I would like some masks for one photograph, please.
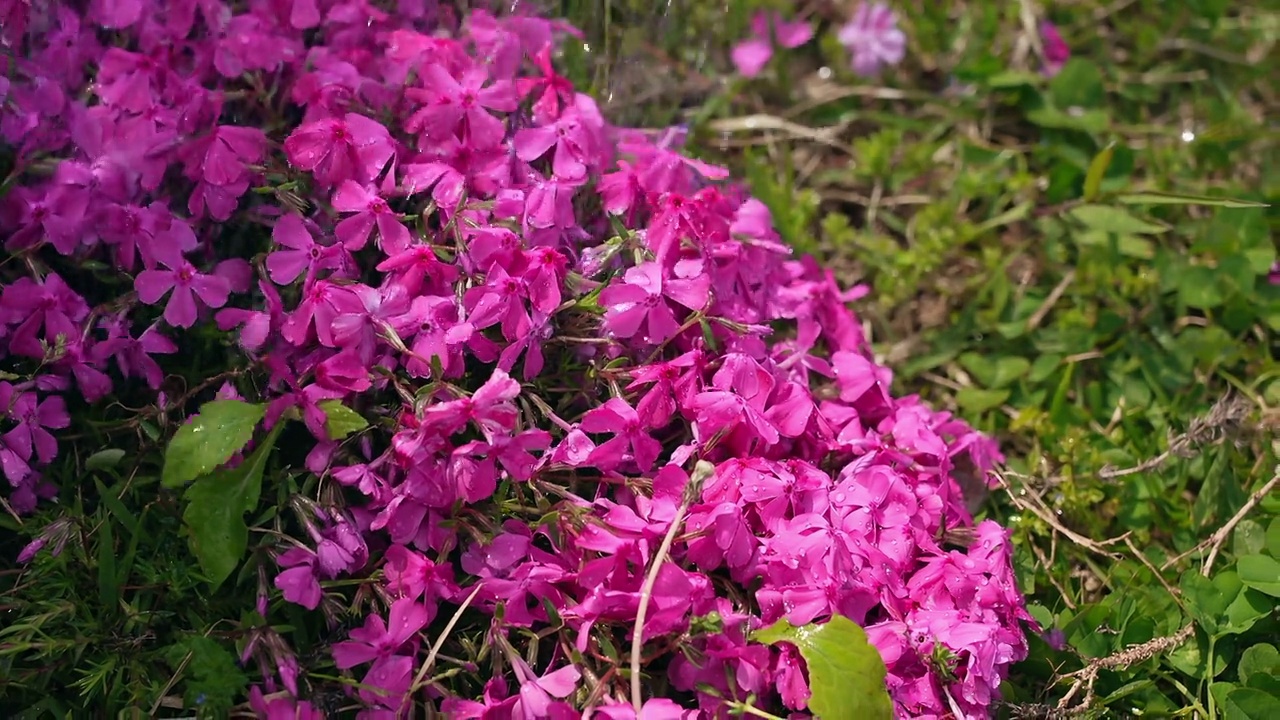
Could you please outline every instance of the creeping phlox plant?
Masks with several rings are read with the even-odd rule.
[[[258,506],[258,489],[236,496],[208,484],[256,478],[271,488],[291,471],[268,454],[280,428],[295,419],[311,436],[303,463],[318,490],[298,499],[297,539],[254,534],[275,549],[276,566],[231,574],[245,553],[212,559],[193,521],[197,554],[214,580],[260,581],[262,616],[288,609],[269,593],[335,620],[328,679],[310,676],[284,635],[259,628],[242,639],[243,659],[264,669],[251,704],[264,717],[321,717],[308,698],[339,676],[366,718],[390,717],[419,702],[453,718],[722,717],[750,702],[761,712],[805,710],[814,669],[790,643],[764,644],[752,633],[783,620],[796,629],[844,617],[862,626],[887,667],[886,686],[900,717],[985,716],[1009,665],[1026,655],[1024,603],[1012,575],[1007,533],[991,521],[975,526],[956,477],[982,477],[1000,457],[992,442],[953,417],[888,393],[892,373],[875,362],[850,304],[866,290],[845,291],[812,259],[792,257],[772,229],[768,211],[716,168],[680,154],[678,130],[655,134],[612,126],[553,66],[556,43],[574,30],[532,15],[453,14],[430,3],[311,0],[3,2],[3,135],[15,163],[5,183],[0,321],[2,460],[9,507],[26,514],[59,490],[41,470],[55,458],[73,406],[145,386],[159,407],[173,401],[163,367],[188,338],[220,334],[237,347],[235,371],[206,384],[209,402],[177,432],[164,465],[193,507]],[[367,615],[336,630],[342,590],[360,588],[347,606]],[[125,281],[127,291],[105,295],[89,268]],[[644,679],[642,697],[632,697],[631,648]],[[228,443],[226,456],[207,468],[194,459]]]

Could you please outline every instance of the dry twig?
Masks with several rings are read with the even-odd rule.
[[[702,487],[706,480],[714,474],[714,466],[707,461],[699,460],[685,489],[683,498],[659,547],[651,561],[651,567],[642,585],[634,628],[630,654],[630,680],[632,705],[638,716],[643,704],[640,667],[643,642],[643,631],[649,602],[659,573],[668,556],[688,510],[700,497]]]

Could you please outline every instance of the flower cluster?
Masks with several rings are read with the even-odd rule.
[[[898,17],[887,4],[877,3],[857,3],[847,21],[837,29],[836,38],[849,55],[851,69],[861,76],[875,76],[885,67],[899,64],[906,55],[906,35],[898,26]],[[787,49],[796,48],[810,41],[814,35],[813,23],[803,20],[785,21],[777,12],[763,11],[756,14],[751,20],[751,36],[733,47],[732,56],[735,67],[743,77],[751,78],[759,75],[774,53],[775,45]]]
[[[125,387],[149,387],[162,405],[163,363],[193,331],[225,333],[254,382],[218,393],[267,401],[266,428],[297,415],[315,438],[304,465],[320,479],[323,500],[300,498],[301,538],[280,548],[258,611],[269,615],[271,585],[290,603],[330,614],[333,578],[366,578],[384,601],[331,650],[366,718],[390,718],[412,701],[435,704],[447,717],[726,717],[732,701],[748,697],[800,712],[810,693],[799,654],[751,642],[750,631],[784,617],[797,626],[842,614],[863,625],[889,667],[888,686],[901,716],[983,715],[1010,664],[1026,656],[1024,603],[1012,577],[1008,536],[990,521],[974,527],[956,476],[982,476],[1000,457],[992,442],[951,416],[889,393],[892,373],[876,363],[849,304],[867,289],[844,290],[813,259],[792,257],[775,232],[766,206],[726,180],[727,172],[681,154],[678,131],[655,135],[613,126],[554,66],[555,46],[574,30],[539,17],[474,11],[459,19],[432,3],[400,1],[393,12],[362,0],[253,0],[249,3],[125,1],[43,11],[25,2],[0,3],[4,42],[22,50],[6,60],[1,127],[21,182],[4,199],[0,358],[24,371],[0,383],[0,453],[12,507],[25,512],[56,491],[40,474],[56,456],[70,398],[96,403]],[[260,629],[243,652],[265,671],[250,703],[263,717],[321,717],[307,693],[316,687],[280,635]],[[466,607],[492,664],[455,682],[426,670],[445,656],[427,642]],[[644,667],[664,693],[633,710],[615,650],[644,642]],[[360,411],[380,428],[340,442],[329,435],[322,404],[333,399]],[[529,631],[554,639],[526,653]],[[715,467],[709,478],[688,474],[697,462]],[[645,602],[643,637],[630,637]],[[652,593],[641,589],[656,564]]]

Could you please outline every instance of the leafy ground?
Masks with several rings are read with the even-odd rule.
[[[647,124],[687,123],[696,153],[745,175],[793,246],[818,255],[848,282],[866,282],[875,290],[859,308],[903,392],[916,392],[999,436],[1009,458],[1003,485],[983,511],[1015,530],[1021,575],[1038,620],[1056,631],[1037,645],[1006,688],[1010,715],[1108,714],[1117,716],[1280,717],[1277,596],[1280,592],[1280,528],[1275,429],[1280,423],[1280,366],[1274,357],[1280,322],[1280,286],[1269,283],[1280,202],[1280,134],[1275,69],[1280,10],[1265,3],[1230,10],[1228,2],[1082,1],[1046,9],[1035,3],[896,3],[910,44],[906,61],[873,81],[853,76],[833,31],[844,20],[842,3],[794,3],[819,23],[815,42],[781,54],[753,81],[736,77],[726,58],[756,9],[768,5],[788,12],[789,3],[685,3],[655,17],[650,2],[564,3],[594,44],[577,65],[617,118]],[[1074,57],[1052,81],[1041,76],[1040,19],[1056,22]]]

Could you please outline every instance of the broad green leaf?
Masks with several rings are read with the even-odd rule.
[[[1105,97],[1105,90],[1103,76],[1097,64],[1082,58],[1071,58],[1049,82],[1049,90],[1055,105],[1060,108],[1069,108],[1074,107],[1091,108],[1100,106]]]
[[[1145,191],[1119,194],[1116,199],[1123,204],[1138,205],[1194,205],[1213,206],[1231,208],[1246,208],[1269,207],[1266,203],[1244,200],[1197,195],[1191,194]]]
[[[1197,570],[1189,570],[1184,573],[1180,582],[1180,587],[1188,613],[1212,636],[1216,636],[1228,608],[1236,599],[1244,587],[1239,576],[1231,570],[1219,573],[1212,579],[1205,578]]]
[[[84,466],[87,471],[107,470],[116,467],[126,454],[125,450],[117,448],[108,448],[96,452],[87,458]]]
[[[1096,200],[1100,193],[1101,185],[1106,172],[1110,165],[1115,153],[1115,141],[1107,144],[1092,160],[1086,174],[1083,186],[1083,197],[1088,203]]]
[[[234,571],[247,549],[248,531],[243,515],[257,506],[267,460],[284,422],[276,425],[263,443],[237,468],[220,470],[200,478],[187,489],[184,496],[187,504],[183,517],[190,530],[191,547],[212,587],[216,589]]]
[[[368,422],[358,413],[347,407],[337,400],[326,400],[318,403],[319,408],[325,413],[326,419],[325,428],[331,440],[340,440],[353,433],[358,432],[368,427]]]
[[[956,395],[956,401],[965,411],[976,414],[984,412],[1000,406],[1009,398],[1010,394],[1009,390],[987,390],[971,387],[967,387],[960,390]]]
[[[1264,594],[1251,588],[1245,587],[1237,596],[1225,611],[1220,632],[1224,634],[1239,634],[1247,631],[1255,625],[1259,620],[1268,615],[1275,609],[1275,603]]]
[[[1268,526],[1266,534],[1266,550],[1267,554],[1273,557],[1280,557],[1280,516],[1272,519]]]
[[[1280,651],[1273,645],[1265,643],[1260,643],[1245,650],[1241,656],[1238,667],[1240,681],[1247,684],[1251,676],[1260,673],[1275,676],[1280,676]]]
[[[1252,688],[1239,688],[1229,694],[1223,706],[1223,717],[1227,720],[1274,720],[1280,717],[1280,699],[1264,691]]]
[[[1237,561],[1237,570],[1241,581],[1246,586],[1265,593],[1274,597],[1280,597],[1280,560],[1266,555],[1256,554],[1239,557]]]
[[[868,641],[864,630],[846,617],[835,615],[828,622],[820,625],[793,626],[784,619],[753,634],[753,640],[767,644],[787,642],[796,646],[807,665],[811,695],[808,704],[814,715],[822,720],[891,720],[894,716],[892,703],[885,687],[886,668],[878,651]]]
[[[1074,219],[1093,230],[1121,235],[1144,234],[1156,234],[1166,232],[1168,227],[1141,219],[1120,208],[1095,204],[1086,204],[1071,209],[1068,214]]]
[[[203,405],[198,414],[176,432],[166,449],[161,485],[171,488],[178,487],[214,470],[228,461],[249,442],[255,428],[265,414],[265,405],[248,403],[237,400],[216,400]]]
[[[1218,283],[1217,275],[1213,269],[1202,266],[1193,266],[1185,268],[1179,275],[1177,286],[1180,300],[1187,305],[1193,307],[1207,309],[1216,307],[1222,304],[1224,297]]]

